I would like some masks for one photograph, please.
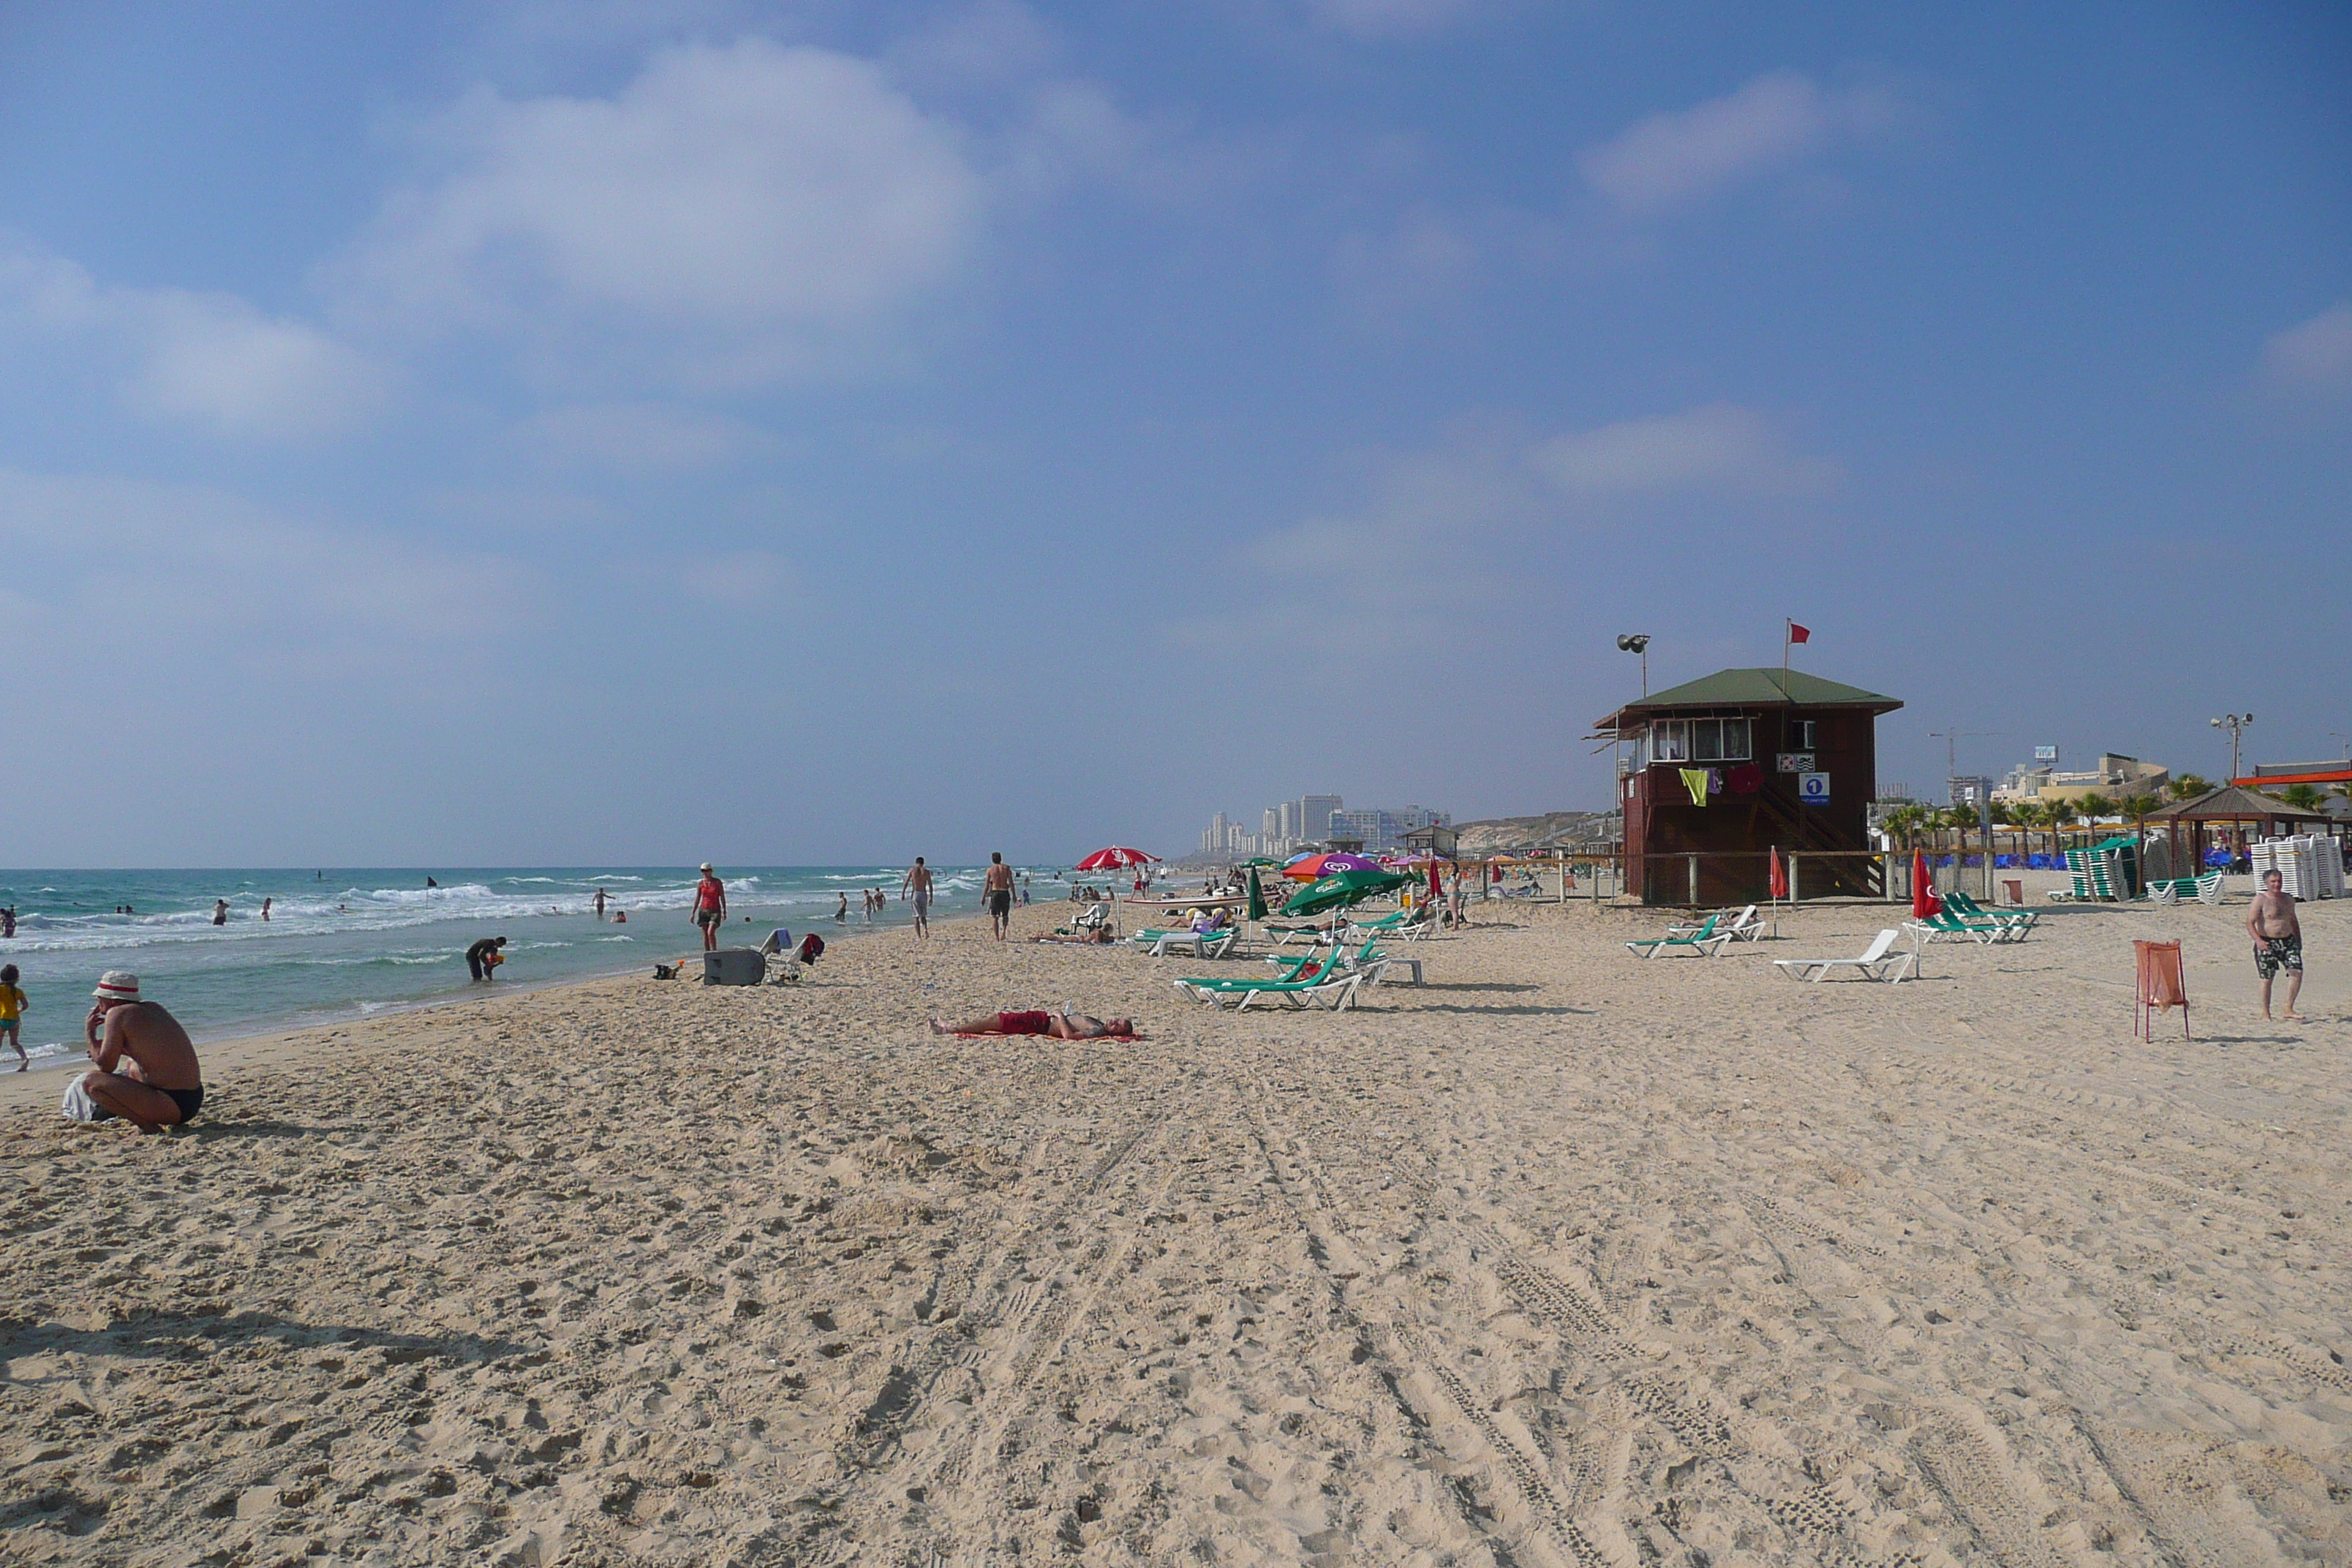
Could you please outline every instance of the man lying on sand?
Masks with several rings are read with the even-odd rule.
[[[1058,931],[1033,936],[1030,940],[1034,942],[1049,942],[1069,944],[1109,944],[1115,940],[1108,924],[1074,931]]]
[[[935,1017],[929,1021],[932,1031],[940,1035],[1010,1036],[1040,1036],[1076,1040],[1133,1035],[1131,1019],[1117,1018],[1107,1021],[1084,1015],[1049,1013],[1045,1010],[988,1014],[961,1023],[948,1024]]]
[[[141,1001],[136,974],[115,970],[106,973],[93,994],[97,1000],[85,1023],[89,1054],[99,1070],[83,1076],[80,1083],[104,1120],[118,1116],[132,1121],[143,1132],[155,1133],[163,1126],[183,1123],[196,1115],[205,1099],[199,1063],[186,1031],[162,1005]],[[118,1074],[114,1069],[126,1058],[131,1058],[127,1070]]]

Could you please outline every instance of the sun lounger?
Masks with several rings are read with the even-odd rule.
[[[1911,931],[1923,941],[1949,940],[1969,940],[1982,945],[2023,940],[2025,928],[1984,921],[1967,920],[1948,910],[1924,920],[1906,921],[1904,929]]]
[[[1091,930],[1108,925],[1116,930],[1116,918],[1113,905],[1108,902],[1088,903],[1072,919],[1070,924],[1073,931]]]
[[[1428,904],[1414,910],[1404,910],[1376,920],[1361,921],[1351,920],[1344,921],[1346,940],[1352,940],[1360,935],[1376,935],[1396,942],[1418,942],[1437,929],[1437,905]]]
[[[1694,951],[1702,956],[1714,957],[1734,939],[1730,931],[1717,930],[1723,917],[1719,914],[1713,914],[1689,935],[1671,934],[1644,941],[1629,941],[1625,944],[1628,949],[1644,959],[1654,958],[1662,950],[1674,949]]]
[[[1717,931],[1737,940],[1752,942],[1758,940],[1769,923],[1758,916],[1758,905],[1750,904],[1735,915],[1727,910],[1720,912]],[[1685,924],[1668,926],[1666,935],[1675,937],[1694,935],[1702,926]]]
[[[2037,911],[1988,909],[1975,902],[1971,897],[1955,890],[1942,895],[1947,908],[1968,921],[1986,921],[2016,927],[2021,930],[2032,930],[2038,921]]]
[[[1163,957],[1173,952],[1183,951],[1202,958],[1220,958],[1230,955],[1239,942],[1242,935],[1239,928],[1229,927],[1201,933],[1191,930],[1148,930],[1136,932],[1127,939],[1129,943],[1154,957]]]
[[[1179,979],[1171,983],[1181,994],[1218,1006],[1232,1005],[1236,1011],[1244,1010],[1255,1001],[1276,999],[1296,1007],[1330,1006],[1335,1011],[1352,1005],[1360,988],[1376,977],[1373,972],[1349,967],[1334,955],[1301,967],[1299,978],[1286,980],[1250,980],[1211,978]]]
[[[1776,968],[1795,979],[1819,984],[1832,971],[1850,970],[1870,980],[1894,984],[1916,976],[1919,956],[1917,947],[1907,952],[1892,952],[1901,933],[1898,929],[1882,929],[1862,955],[1854,958],[1811,959],[1785,959],[1773,961]]]

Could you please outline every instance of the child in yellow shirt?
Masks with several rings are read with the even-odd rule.
[[[16,965],[0,966],[0,1039],[15,1049],[19,1058],[19,1071],[25,1071],[29,1060],[21,1043],[20,1031],[21,1017],[27,1005],[25,994],[16,985],[20,974]]]

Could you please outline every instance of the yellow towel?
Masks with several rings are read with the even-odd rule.
[[[1709,779],[1708,769],[1680,769],[1678,773],[1689,792],[1695,805],[1704,806],[1707,804]]]

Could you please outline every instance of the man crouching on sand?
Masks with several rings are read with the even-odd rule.
[[[1084,1015],[1049,1013],[1042,1010],[990,1014],[959,1023],[948,1024],[935,1017],[929,1023],[935,1035],[1010,1036],[1044,1036],[1065,1039],[1088,1039],[1132,1036],[1132,1020],[1119,1017],[1107,1021]]]
[[[195,1117],[205,1099],[199,1063],[187,1032],[162,1005],[141,1001],[136,974],[114,970],[104,974],[94,994],[97,1000],[85,1023],[89,1054],[99,1070],[85,1075],[80,1082],[103,1120],[117,1116],[131,1121],[149,1134]],[[128,1057],[128,1070],[119,1073],[114,1069]]]

